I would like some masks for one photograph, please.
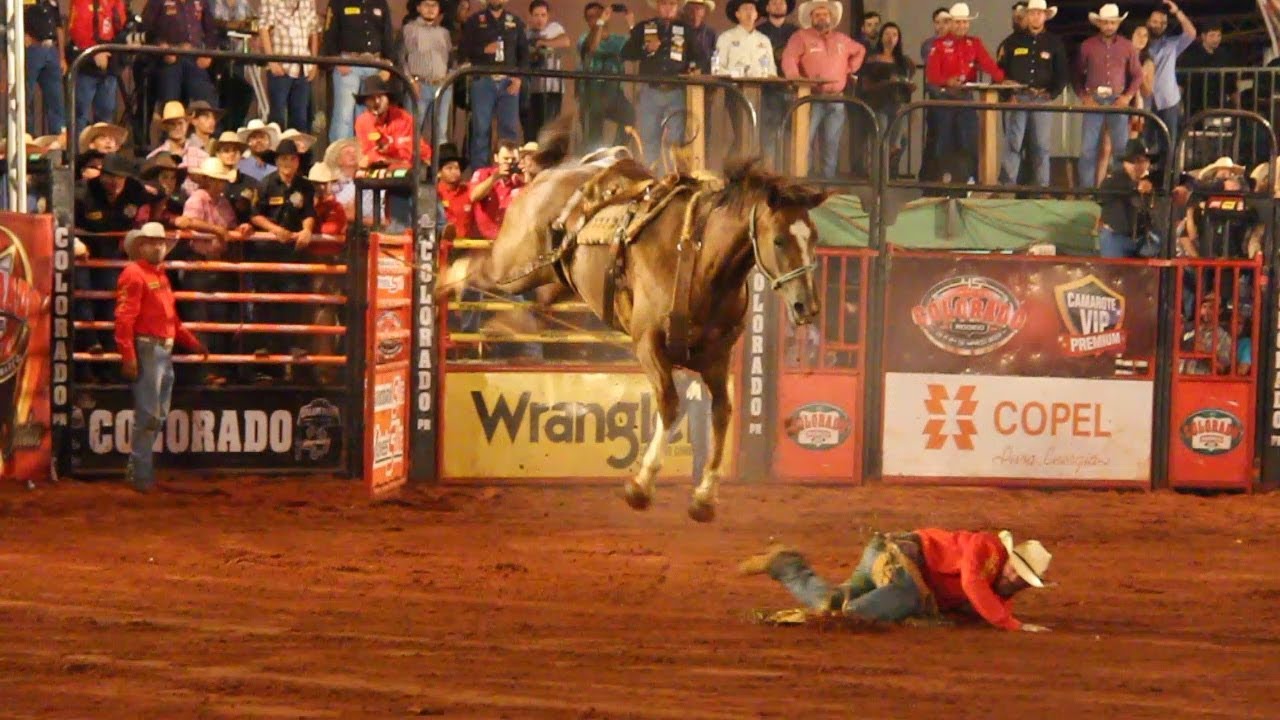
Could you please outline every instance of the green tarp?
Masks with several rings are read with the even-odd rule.
[[[1023,251],[1033,245],[1048,243],[1056,246],[1059,255],[1089,255],[1098,253],[1094,231],[1100,208],[1095,202],[1054,200],[960,199],[924,198],[907,203],[899,212],[895,222],[887,228],[886,241],[891,245],[906,249],[925,250]],[[836,195],[811,214],[818,228],[822,245],[842,247],[868,247],[869,219],[857,195]]]

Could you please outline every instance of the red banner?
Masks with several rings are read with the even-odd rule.
[[[50,426],[50,301],[53,271],[52,262],[54,225],[52,216],[0,212],[0,455],[3,459],[2,477],[31,483],[49,478],[51,473],[52,445]]]
[[[365,401],[364,450],[364,478],[372,496],[377,497],[392,493],[407,482],[408,400],[412,303],[412,249],[408,236],[386,236],[374,232],[369,241],[369,307],[366,319],[370,346],[366,348],[367,372],[366,389],[370,391]]]

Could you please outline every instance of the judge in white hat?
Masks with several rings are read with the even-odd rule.
[[[1117,4],[1107,3],[1096,12],[1089,12],[1089,19],[1100,31],[1087,39],[1080,45],[1078,64],[1083,71],[1076,76],[1075,91],[1082,105],[1124,108],[1130,107],[1140,88],[1142,72],[1137,53],[1129,39],[1119,33],[1120,24],[1129,14],[1121,12]],[[1081,152],[1078,163],[1078,186],[1088,188],[1096,186],[1098,178],[1097,168],[1101,133],[1106,131],[1114,148],[1123,148],[1128,140],[1129,116],[1120,113],[1096,114],[1090,113],[1082,116]]]
[[[898,622],[911,618],[930,618],[972,610],[992,626],[1005,630],[1039,632],[1048,628],[1019,621],[1012,614],[1012,599],[1025,588],[1049,588],[1045,578],[1052,556],[1037,539],[1015,543],[1012,533],[1006,530],[995,533],[926,528],[904,533],[876,534],[861,552],[859,562],[848,581],[834,589],[814,573],[801,553],[778,543],[741,563],[738,570],[745,575],[766,574],[783,584],[809,612],[846,614],[876,621]]]

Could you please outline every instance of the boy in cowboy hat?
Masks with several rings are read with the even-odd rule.
[[[825,81],[816,92],[833,95],[842,93],[851,76],[857,73],[865,59],[866,49],[846,34],[837,31],[843,11],[842,3],[830,0],[809,0],[800,4],[799,15],[801,29],[794,33],[783,53],[782,68],[785,77],[819,79]],[[811,158],[821,159],[820,176],[834,179],[838,168],[839,150],[847,118],[847,108],[841,103],[814,103],[811,107],[809,143]]]
[[[454,225],[456,238],[473,238],[472,206],[468,184],[463,181],[462,170],[465,163],[456,146],[450,143],[440,145],[440,152],[437,188],[437,196],[443,209],[441,216],[441,231],[445,223]]]
[[[306,178],[314,187],[317,230],[316,240],[307,248],[308,261],[326,264],[337,264],[345,245],[349,220],[342,205],[335,197],[333,191],[338,174],[328,165],[321,162],[313,165]],[[310,281],[310,293],[339,296],[343,292],[342,277],[334,275],[312,275]],[[331,327],[341,325],[336,305],[322,303],[314,306],[308,321],[314,325]],[[309,350],[316,355],[339,355],[339,338],[335,335],[314,335]],[[320,385],[331,385],[339,378],[337,368],[330,366],[314,366],[314,377]]]
[[[81,133],[78,145],[79,152],[97,151],[105,155],[117,152],[124,144],[128,136],[128,130],[118,125],[100,122],[85,128]]]
[[[164,228],[158,223],[146,223],[140,230],[129,233],[124,242],[125,253],[132,261],[121,272],[116,288],[115,338],[121,357],[122,376],[133,384],[134,414],[132,446],[125,479],[139,492],[150,492],[156,484],[153,461],[153,445],[169,411],[173,385],[172,351],[175,343],[208,360],[208,352],[194,335],[185,328],[177,312],[172,288],[162,263],[169,247]]]
[[[240,164],[247,147],[240,139],[239,135],[232,131],[223,131],[211,147],[211,153],[233,177],[227,185],[225,194],[235,211],[237,222],[241,224],[250,223],[256,203],[259,184],[256,180],[240,170]]]
[[[1019,621],[1012,613],[1012,599],[1026,587],[1045,588],[1044,576],[1053,557],[1039,541],[1031,540],[1016,544],[1010,531],[996,533],[941,530],[929,528],[907,533],[876,535],[862,552],[861,559],[849,580],[834,590],[812,570],[803,555],[779,544],[743,562],[738,569],[745,575],[766,574],[781,583],[811,611],[841,613],[876,621],[899,622],[909,618],[973,612],[994,627],[1013,631],[1042,632],[1048,628]]]
[[[1106,4],[1097,12],[1089,12],[1089,20],[1100,29],[1098,34],[1087,39],[1081,45],[1077,61],[1075,92],[1085,106],[1129,107],[1139,91],[1142,73],[1137,53],[1130,41],[1118,32],[1121,23],[1129,14],[1121,14],[1116,4]],[[1123,114],[1084,114],[1082,118],[1082,151],[1078,163],[1079,187],[1094,188],[1097,175],[1097,149],[1104,127],[1114,148],[1124,147],[1128,138],[1128,117]]]

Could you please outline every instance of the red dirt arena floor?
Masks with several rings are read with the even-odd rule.
[[[648,513],[630,512],[613,487],[416,488],[390,504],[370,505],[357,482],[189,482],[144,498],[118,486],[69,482],[36,490],[0,487],[0,718],[660,718],[736,720],[742,718],[1160,718],[1278,719],[1280,710],[1280,493],[1213,498],[1157,493],[999,491],[994,489],[816,488],[726,485],[717,523],[699,527],[684,516],[687,485],[667,479]],[[736,577],[734,564],[776,535],[809,551],[816,566],[830,576],[844,572],[868,530],[925,526],[1012,527],[1020,537],[1039,537],[1056,555],[1050,573],[1060,586],[1019,598],[1019,617],[1052,626],[1052,634],[1006,633],[983,627],[869,629],[760,626],[749,620],[751,608],[792,606],[782,589],[766,579]]]

